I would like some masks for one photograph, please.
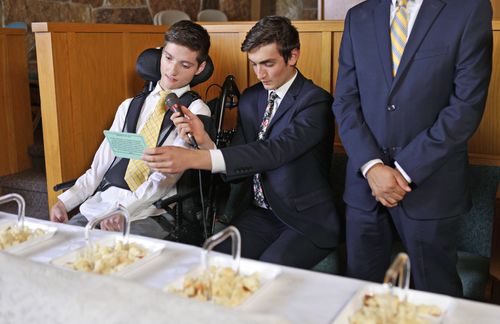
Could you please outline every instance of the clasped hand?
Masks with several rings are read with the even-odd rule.
[[[377,164],[368,170],[366,175],[369,185],[376,200],[386,207],[392,208],[396,206],[405,196],[411,189],[408,183],[398,170],[382,164]]]

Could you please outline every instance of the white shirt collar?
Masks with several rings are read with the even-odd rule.
[[[277,89],[273,90],[268,90],[268,96],[271,91],[273,91],[277,93],[279,99],[283,99],[289,89],[296,78],[298,74],[297,70],[296,69],[294,76],[289,80]]]
[[[188,91],[190,91],[190,87],[189,84],[185,86],[180,88],[170,90],[174,93],[179,97],[180,97],[185,93]],[[165,90],[160,86],[160,82],[157,82],[156,86],[155,87],[151,93],[151,95],[158,95],[161,90]]]
[[[416,5],[420,5],[423,1],[424,0],[407,0],[407,3],[411,3]],[[399,1],[400,0],[391,0],[393,8],[394,7],[396,7]]]

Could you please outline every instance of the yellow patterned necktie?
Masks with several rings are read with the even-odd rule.
[[[166,112],[165,105],[165,101],[166,97],[170,91],[161,90],[159,93],[160,94],[160,98],[157,103],[154,110],[150,115],[139,133],[144,137],[147,147],[151,148],[156,146],[161,126]],[[130,160],[126,170],[124,178],[128,185],[131,191],[135,191],[140,185],[148,179],[149,173],[150,170],[145,162],[141,160]]]
[[[407,0],[398,0],[395,15],[393,21],[391,25],[391,40],[392,48],[393,70],[393,76],[395,76],[397,72],[404,50],[405,46],[407,42],[408,30],[408,21],[407,4]]]

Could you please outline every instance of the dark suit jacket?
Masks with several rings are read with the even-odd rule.
[[[230,147],[222,149],[227,171],[226,179],[230,181],[245,179],[246,200],[240,204],[247,208],[252,201],[252,176],[256,173],[261,173],[263,189],[267,200],[275,214],[285,223],[310,238],[317,246],[326,248],[336,246],[339,232],[338,217],[335,209],[332,190],[330,185],[329,176],[334,129],[333,124],[333,115],[330,108],[332,101],[331,95],[308,80],[299,72],[296,78],[281,102],[268,128],[265,140],[257,141],[257,136],[266,106],[268,91],[259,83],[247,89],[242,95],[239,102],[238,129]]]
[[[492,34],[491,29],[491,6],[489,0],[424,0],[410,35],[396,77],[392,78],[392,67],[390,33],[390,0],[368,0],[353,8],[347,14],[340,55],[337,86],[333,108],[338,123],[341,140],[349,156],[346,178],[346,189],[344,198],[350,206],[371,211],[376,205],[367,182],[360,173],[360,167],[370,160],[379,158],[392,166],[395,159],[412,179],[414,190],[405,197],[400,206],[405,209],[410,217],[418,219],[432,219],[454,216],[467,210],[471,204],[466,184],[467,142],[478,126],[483,113],[491,71]]]

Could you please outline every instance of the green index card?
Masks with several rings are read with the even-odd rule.
[[[133,133],[120,132],[110,131],[104,131],[104,134],[108,141],[110,145],[114,155],[121,158],[140,160],[146,147],[147,147],[143,136],[139,134]]]

